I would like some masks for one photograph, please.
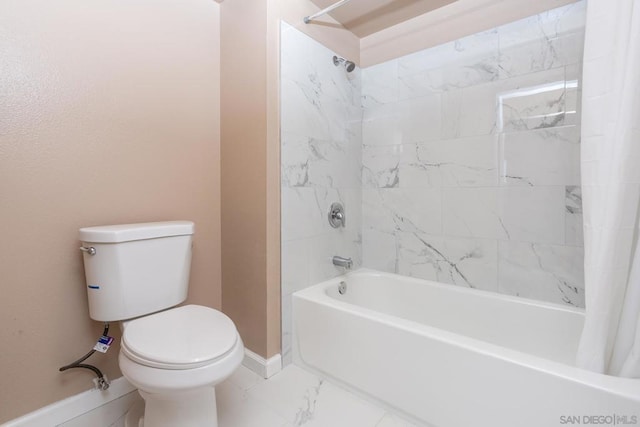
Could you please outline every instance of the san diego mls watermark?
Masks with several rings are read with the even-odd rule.
[[[614,426],[634,425],[638,425],[639,417],[635,415],[606,414],[608,415],[563,415],[558,418],[561,425],[591,425]]]

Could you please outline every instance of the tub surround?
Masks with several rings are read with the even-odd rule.
[[[585,2],[579,2],[362,70],[363,116],[363,220],[363,266],[385,271],[463,286],[584,307],[582,228],[580,181],[580,88],[585,10]]]
[[[293,292],[327,279],[342,274],[343,270],[333,265],[330,259],[335,255],[353,258],[356,269],[361,263],[361,114],[360,69],[347,73],[344,67],[336,67],[331,60],[335,53],[282,21],[281,28],[281,177],[282,299],[282,354],[284,363],[291,362],[291,296]],[[332,228],[328,221],[328,213],[333,202],[339,202],[345,207],[346,227]]]
[[[584,306],[582,228],[579,155],[580,146],[579,103],[585,8],[585,2],[578,2],[468,37],[350,73],[332,63],[333,52],[284,22],[281,27],[281,62],[282,318],[283,362],[291,361],[291,293],[343,273],[329,262],[333,255],[352,257],[358,266],[451,284],[577,306]],[[347,210],[347,228],[333,230],[327,222],[327,211],[333,201],[341,201]]]

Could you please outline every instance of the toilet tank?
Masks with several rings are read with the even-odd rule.
[[[115,321],[133,318],[165,309],[183,302],[187,296],[190,270],[192,237],[195,225],[189,221],[162,222],[103,226],[81,228],[79,234],[82,244],[90,317],[99,321]]]

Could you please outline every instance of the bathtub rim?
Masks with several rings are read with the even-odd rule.
[[[441,288],[447,291],[481,293],[486,297],[499,299],[520,304],[532,305],[584,315],[584,309],[564,306],[559,304],[500,294],[478,289],[467,288],[362,268],[316,284],[292,294],[294,306],[297,298],[345,312],[361,316],[372,321],[403,329],[429,339],[434,339],[453,346],[498,359],[546,374],[558,376],[567,380],[608,392],[620,397],[636,401],[640,404],[640,379],[617,377],[585,370],[581,368],[495,344],[407,319],[377,311],[355,304],[335,299],[327,293],[328,289],[348,277],[372,275],[383,277],[420,282]],[[293,344],[297,347],[297,339],[294,332]],[[302,355],[298,352],[301,360],[306,364]],[[293,313],[295,332],[295,309]]]
[[[310,288],[322,284],[330,285],[331,284],[337,284],[345,278],[364,276],[368,276],[387,277],[408,282],[417,283],[427,283],[431,286],[450,292],[457,293],[470,293],[489,298],[516,303],[522,305],[535,306],[549,308],[558,311],[570,312],[584,316],[585,312],[584,308],[524,297],[500,293],[493,291],[477,288],[472,288],[439,282],[427,279],[423,279],[391,273],[379,271],[367,268],[360,268],[337,277],[320,282],[310,286]],[[307,288],[296,292],[304,292]]]

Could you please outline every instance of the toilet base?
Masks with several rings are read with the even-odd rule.
[[[204,387],[193,390],[168,394],[161,394],[149,393],[138,390],[144,401],[144,411],[137,405],[131,408],[126,418],[126,427],[218,427],[215,387]]]
[[[143,401],[139,399],[127,412],[125,418],[125,424],[124,422],[125,427],[143,427],[144,413],[145,406]]]

